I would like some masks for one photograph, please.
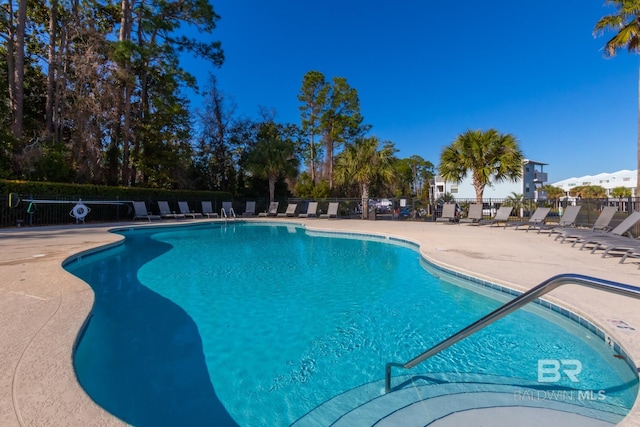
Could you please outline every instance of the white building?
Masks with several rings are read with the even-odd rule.
[[[580,186],[595,185],[603,187],[607,190],[607,196],[609,196],[612,189],[618,187],[624,187],[632,189],[632,196],[636,196],[637,182],[637,170],[632,171],[628,170],[622,170],[614,173],[603,173],[595,175],[590,175],[579,177],[575,177],[567,179],[551,184],[564,190],[567,195],[569,195],[569,191],[574,188]]]
[[[523,161],[523,177],[515,182],[507,181],[493,184],[484,188],[483,199],[503,199],[513,195],[511,193],[522,194],[525,199],[544,199],[546,196],[539,191],[539,188],[544,185],[547,180],[547,174],[543,170],[547,164],[527,159]],[[476,196],[475,190],[470,172],[465,179],[459,183],[445,182],[440,176],[436,176],[430,183],[433,197],[436,200],[447,193],[451,193],[456,200],[475,200]]]

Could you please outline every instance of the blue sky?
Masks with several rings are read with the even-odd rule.
[[[258,119],[259,105],[275,109],[280,122],[300,123],[298,95],[304,74],[312,69],[322,72],[328,80],[335,76],[344,77],[358,92],[365,122],[373,126],[371,133],[382,140],[393,140],[401,158],[417,154],[437,165],[441,150],[467,129],[494,129],[517,136],[526,158],[546,163],[550,182],[583,175],[637,168],[638,78],[639,58],[624,51],[612,59],[604,59],[601,49],[610,34],[594,38],[593,27],[599,18],[614,11],[600,0],[578,0],[526,2],[509,0],[464,0],[453,2],[426,0],[388,1],[374,0],[210,0],[221,19],[210,38],[221,41],[227,59],[219,70],[194,61],[184,65],[199,78],[200,87],[206,87],[209,72],[215,73],[221,90],[235,101],[239,114]]]

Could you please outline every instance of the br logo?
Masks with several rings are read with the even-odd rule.
[[[571,382],[579,382],[577,376],[582,370],[582,365],[580,361],[575,359],[538,359],[538,382],[549,383],[554,383],[561,380],[563,374],[570,379]]]

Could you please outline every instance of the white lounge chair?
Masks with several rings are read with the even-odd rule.
[[[298,215],[298,217],[305,218],[317,217],[317,214],[318,202],[309,202],[306,213],[302,213]]]
[[[295,212],[297,208],[297,203],[289,203],[285,212],[283,213],[279,213],[278,212],[277,217],[291,217],[295,216]]]
[[[144,201],[133,201],[134,213],[134,220],[139,219],[146,219],[150,222],[152,220],[160,220],[162,216],[149,214],[147,210],[146,205]]]
[[[203,215],[200,213],[193,211],[189,210],[188,202],[184,201],[179,201],[178,203],[179,209],[181,214],[185,215],[185,217],[190,217],[194,219],[198,217],[201,218]]]
[[[171,211],[170,209],[167,201],[159,201],[157,202],[160,213],[161,218],[171,218],[176,219],[185,218],[185,214],[179,214]]]
[[[277,211],[279,204],[279,202],[271,202],[269,208],[267,212],[262,212],[257,215],[260,217],[277,216],[278,212]]]
[[[322,214],[318,217],[321,218],[327,218],[325,219],[333,218],[337,218],[338,216],[338,211],[339,203],[337,202],[332,202],[330,203],[329,204],[328,209],[326,214]]]
[[[208,217],[206,218],[219,218],[218,213],[214,212],[212,207],[212,203],[209,201],[203,201],[201,202],[202,206],[202,214],[206,216]]]

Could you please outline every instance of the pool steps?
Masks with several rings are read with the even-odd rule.
[[[565,284],[579,285],[621,295],[632,298],[640,299],[640,288],[606,280],[575,274],[562,274],[550,278],[508,302],[479,320],[471,324],[405,363],[389,362],[386,366],[385,391],[389,393],[391,386],[392,367],[410,369],[451,346],[489,325],[535,300],[541,296]]]
[[[570,425],[593,426],[615,425],[623,419],[628,410],[597,401],[588,401],[589,407],[569,393],[544,391],[534,383],[519,379],[490,376],[474,375],[465,382],[450,382],[446,374],[402,377],[402,386],[384,395],[384,381],[378,381],[355,388],[339,395],[316,407],[291,425],[293,427],[315,427],[326,426],[345,427],[368,426],[437,426],[460,425],[460,417],[469,417],[473,411],[495,424],[497,412],[507,412],[509,420],[520,419],[519,414],[534,418],[537,425],[544,425],[544,419],[548,417],[550,426],[557,420],[559,415]],[[573,396],[573,400],[569,401],[569,396]],[[523,419],[522,425],[528,425]]]

